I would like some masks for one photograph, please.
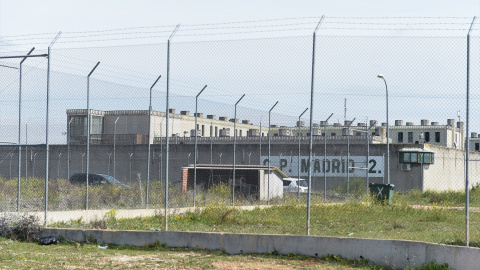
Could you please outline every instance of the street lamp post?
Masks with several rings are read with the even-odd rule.
[[[268,181],[267,187],[268,185],[267,192],[267,205],[269,204],[270,192],[270,171],[271,163],[270,159],[271,159],[270,155],[271,147],[271,112],[273,109],[278,103],[278,100],[271,108],[269,111],[269,116],[268,135],[268,177],[267,181]]]
[[[195,127],[194,132],[195,136],[194,155],[194,181],[193,186],[194,184],[193,201],[193,205],[195,208],[196,194],[196,184],[197,172],[196,168],[197,162],[197,148],[198,126],[197,122],[198,116],[198,98],[203,91],[204,91],[207,86],[206,84],[196,96],[195,103]]]
[[[386,131],[387,145],[387,184],[390,184],[390,164],[389,145],[389,109],[388,104],[389,106],[388,97],[388,88],[387,83],[383,75],[382,74],[378,74],[377,77],[383,80],[385,84],[386,96],[386,117],[387,127]]]
[[[243,94],[241,98],[235,103],[234,116],[234,128],[233,132],[234,134],[234,138],[233,147],[234,145],[233,154],[233,171],[232,190],[232,205],[236,204],[235,203],[235,175],[236,155],[236,142],[237,132],[236,125],[237,121],[236,117],[237,107],[238,103],[244,98],[245,94]]]
[[[326,146],[327,148],[327,129],[328,121],[333,115],[333,113],[331,113],[329,117],[325,120],[324,125],[324,160],[323,164],[324,176],[324,201],[326,201],[327,187],[326,163],[327,163],[326,157],[327,153]]]
[[[151,128],[152,106],[152,90],[155,85],[161,77],[161,74],[155,81],[150,88],[149,97],[149,120],[148,141],[148,148],[147,169],[147,174],[146,195],[146,202],[145,207],[148,208],[149,198],[149,188],[150,170],[151,150],[151,143],[153,140],[151,132]]]
[[[300,166],[301,148],[301,118],[303,115],[308,109],[307,107],[299,116],[298,125],[297,123],[298,129],[298,169],[297,167],[298,173],[297,185],[298,187],[298,193],[297,197],[299,200],[300,196],[300,187],[299,182],[300,184]]]

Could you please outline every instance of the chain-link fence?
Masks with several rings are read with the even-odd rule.
[[[480,146],[477,102],[479,98],[478,62],[479,44],[475,32],[467,39],[472,18],[395,19],[325,18],[313,35],[263,38],[237,32],[237,39],[223,40],[220,33],[209,40],[196,40],[180,27],[176,36],[169,34],[162,43],[74,48],[52,47],[48,50],[30,52],[38,57],[24,57],[28,51],[0,51],[1,134],[0,159],[0,208],[2,212],[36,212],[45,215],[45,223],[51,225],[54,220],[71,220],[79,210],[128,210],[153,209],[162,222],[144,227],[174,230],[196,230],[259,233],[279,233],[421,240],[449,244],[480,244],[480,231],[478,227]],[[393,202],[376,203],[374,197],[386,189],[393,189]],[[469,161],[468,194],[465,189],[467,157]],[[465,212],[467,193],[472,207]],[[466,156],[467,137],[471,152]],[[189,207],[190,215],[180,214]],[[466,89],[470,103],[468,112]]]

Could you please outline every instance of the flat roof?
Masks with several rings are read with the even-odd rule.
[[[402,152],[421,152],[432,153],[433,151],[426,150],[421,148],[402,148],[397,151]]]
[[[195,168],[200,169],[225,170],[233,170],[233,165],[229,164],[197,164]],[[235,169],[244,170],[268,170],[269,168],[268,166],[260,165],[237,165],[236,164]],[[276,166],[271,166],[270,169],[272,171],[276,171],[282,175],[284,177],[288,177],[288,175],[286,174]],[[182,169],[194,169],[194,166],[190,165],[191,166],[182,167]]]

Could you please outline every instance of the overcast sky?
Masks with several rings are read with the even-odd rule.
[[[347,37],[357,33],[353,30],[330,30],[345,37],[324,38],[317,44],[319,61],[317,65],[315,121],[325,119],[331,112],[335,112],[334,122],[344,122],[344,99],[348,98],[348,118],[363,122],[368,118],[384,121],[384,85],[375,75],[384,73],[389,83],[391,94],[390,121],[397,119],[418,123],[424,118],[444,124],[447,118],[456,118],[459,109],[464,120],[464,105],[466,55],[465,36],[472,18],[480,13],[480,0],[422,0],[382,1],[365,0],[269,1],[250,0],[234,1],[217,0],[197,1],[115,1],[87,0],[77,1],[55,0],[0,0],[0,43],[22,43],[22,38],[31,39],[37,34],[48,33],[39,41],[26,40],[17,47],[0,45],[0,54],[7,54],[14,50],[27,51],[35,45],[37,53],[44,51],[57,32],[63,32],[52,53],[52,89],[51,120],[56,128],[53,134],[55,142],[65,140],[66,108],[85,108],[85,76],[97,61],[103,61],[92,78],[92,108],[104,110],[148,108],[148,88],[159,74],[163,75],[154,92],[154,110],[165,111],[166,41],[176,23],[181,25],[180,32],[175,38],[171,87],[173,97],[170,104],[178,110],[194,110],[194,97],[204,84],[210,85],[202,96],[202,112],[233,118],[231,107],[242,94],[246,94],[238,118],[252,120],[256,125],[263,116],[264,124],[269,107],[277,100],[281,100],[274,113],[282,114],[272,122],[293,126],[299,113],[309,106],[311,66],[311,34],[320,17],[324,14],[328,19],[322,29],[322,34],[328,33],[328,27],[355,27],[344,18],[360,18],[349,22],[362,23],[362,17],[376,17],[366,27],[381,27],[440,28],[450,17],[458,17],[444,24],[448,28],[454,28],[459,31],[416,31],[364,32],[374,37]],[[38,123],[37,131],[42,135],[46,59],[29,59],[25,64],[23,122]],[[18,77],[17,71],[3,68],[0,72],[0,122],[10,124],[12,128],[0,132],[11,132],[10,137],[15,138],[17,117]],[[196,36],[182,36],[189,27],[220,28],[224,22],[261,21],[256,24],[229,24],[232,33],[260,29],[259,33],[219,35],[207,35],[202,39],[210,42],[194,43]],[[76,35],[78,40],[95,39],[97,31],[130,28],[128,35],[131,40],[110,40],[108,44],[73,43],[69,37]],[[267,20],[272,20],[271,24],[286,26],[278,32],[282,39],[260,39],[275,32],[261,31]],[[151,30],[159,37],[153,42],[136,37],[134,32]],[[480,81],[475,78],[472,84],[474,101],[480,101]],[[480,110],[472,109],[475,131],[480,128]],[[428,35],[457,37],[453,38],[421,38]],[[99,38],[110,38],[109,32],[99,32]],[[156,46],[119,46],[117,45],[156,44]],[[476,41],[474,55],[478,56],[480,44]],[[289,27],[303,29],[290,32],[284,30]],[[14,59],[6,64],[18,66],[18,61]],[[97,49],[82,49],[89,46],[102,46]],[[419,34],[418,38],[408,38],[409,34]],[[478,72],[480,65],[474,63],[472,67]],[[381,19],[385,17],[399,17],[403,19]],[[114,37],[126,37],[117,31]],[[87,38],[76,32],[86,32]],[[290,18],[304,18],[293,22]],[[166,26],[164,35],[160,26]],[[228,42],[231,38],[239,41]]]
[[[472,17],[478,15],[480,10],[480,0],[382,0],[299,0],[293,1],[271,0],[188,0],[163,1],[149,0],[81,0],[76,1],[56,0],[0,0],[0,36],[36,33],[66,31],[83,31],[144,26],[182,24],[196,24],[235,21],[319,16],[324,15],[329,16],[362,17],[377,16],[438,17]]]

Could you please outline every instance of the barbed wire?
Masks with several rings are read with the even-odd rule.
[[[362,25],[466,25],[470,26],[472,22],[456,23],[434,22],[432,23],[405,23],[401,22],[397,23],[373,23],[353,22],[329,21],[324,21],[326,22],[322,22],[322,24],[343,24]],[[480,24],[480,22],[476,22],[475,24]]]
[[[467,31],[470,29],[468,28],[420,28],[422,29],[416,28],[361,28],[349,27],[351,28],[343,27],[323,27],[318,29],[327,30],[352,30],[379,31]]]
[[[407,16],[399,17],[343,17],[331,16],[326,17],[329,19],[355,19],[368,20],[375,19],[373,20],[382,19],[380,20],[387,19],[471,19],[474,17],[424,17],[420,16],[416,17],[415,16],[411,17]]]
[[[31,72],[41,64],[45,62],[46,60],[46,58],[45,58],[41,60],[34,66],[30,66],[30,68],[29,69],[27,65],[27,70],[23,71],[22,69],[22,73],[23,75],[27,75]],[[16,78],[10,82],[7,86],[2,89],[0,89],[0,94],[1,94],[12,85],[19,82],[19,77]]]
[[[180,26],[178,36],[213,36],[254,34],[269,32],[285,32],[309,30],[313,30],[313,25],[318,22],[319,17],[301,17],[299,18],[285,18],[247,21],[200,24],[188,24]],[[151,26],[111,29],[92,31],[63,32],[61,39],[65,40],[57,43],[70,43],[101,42],[125,40],[141,39],[165,38],[170,36],[171,30],[151,31],[137,31],[140,29],[156,29],[173,28],[175,25],[164,25],[160,26]],[[440,19],[459,20],[472,19],[468,17],[325,17],[323,24],[354,25],[403,26],[423,26],[442,25],[446,26],[459,25],[469,26],[472,22],[360,22],[352,22],[344,20],[426,20]],[[388,28],[382,27],[377,28],[353,27],[322,27],[319,29],[330,30],[345,30],[356,31],[360,30],[371,31],[466,31],[470,27],[460,28],[417,28],[413,27],[403,28],[392,27]],[[0,43],[24,41],[39,42],[43,45],[42,40],[51,40],[51,37],[42,37],[46,35],[52,35],[56,33],[39,33],[37,34],[29,34],[4,36],[0,39]],[[257,29],[260,28],[270,28],[266,30],[210,32],[207,31],[216,30]],[[272,22],[284,22],[293,20],[300,21],[295,23],[265,24]],[[306,25],[312,23],[312,27],[296,28],[290,26]],[[8,46],[15,46],[28,45],[27,43],[8,44]],[[93,37],[111,37],[115,38],[89,39]],[[190,32],[190,34],[182,34],[181,32],[186,33]],[[477,26],[480,22],[474,22]],[[86,40],[74,40],[87,38]],[[5,44],[0,44],[0,46],[5,46]]]

